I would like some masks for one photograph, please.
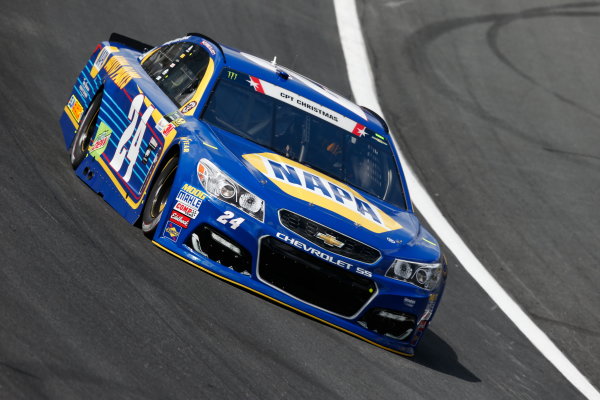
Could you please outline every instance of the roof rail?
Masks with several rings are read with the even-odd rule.
[[[200,37],[209,41],[215,45],[217,46],[221,53],[222,53],[224,62],[226,62],[226,58],[223,50],[221,46],[218,42],[211,38],[203,34],[199,33],[195,33],[191,32],[193,33],[187,33],[187,36],[195,36]]]
[[[386,122],[379,114],[372,110],[364,106],[360,106],[360,108],[368,112],[374,116],[382,125],[386,133],[389,133],[389,128]]]
[[[120,43],[137,51],[144,52],[151,49],[156,47],[142,42],[120,34],[113,31],[110,36],[108,42],[115,42]]]

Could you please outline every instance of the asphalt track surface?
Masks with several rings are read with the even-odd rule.
[[[57,122],[74,79],[96,44],[115,31],[155,44],[198,30],[227,44],[286,65],[350,97],[350,92],[332,4],[325,1],[236,1],[188,2],[70,2],[2,1],[0,17],[0,209],[0,399],[157,398],[317,398],[576,399],[582,396],[534,349],[451,256],[448,287],[437,316],[413,360],[394,355],[209,276],[152,246],[139,230],[124,221],[72,174]],[[597,388],[600,384],[600,250],[600,123],[598,66],[600,62],[600,2],[398,0],[360,3],[359,10],[383,109],[406,155],[443,212],[494,276]]]

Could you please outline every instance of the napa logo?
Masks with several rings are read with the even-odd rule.
[[[348,186],[308,167],[273,153],[262,153],[258,154],[247,154],[243,156],[248,162],[262,173],[286,193],[334,212],[361,225],[374,232],[379,233],[403,228],[402,226],[355,191]]]

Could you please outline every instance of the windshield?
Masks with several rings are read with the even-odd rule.
[[[310,167],[404,209],[406,205],[397,167],[391,149],[385,138],[346,117],[285,89],[240,72],[225,69],[202,115],[202,119],[210,124],[248,139],[290,159]]]

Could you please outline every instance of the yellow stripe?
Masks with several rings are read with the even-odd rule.
[[[157,47],[157,48],[147,53],[144,57],[140,62],[143,65],[146,60],[153,54],[161,48],[162,47]]]
[[[423,242],[424,241],[432,245],[437,247],[437,246],[434,242],[427,240],[429,239],[423,238]]]
[[[79,128],[79,124],[75,119],[71,112],[71,110],[67,107],[69,106],[65,106],[64,109],[66,114],[69,118],[71,122],[77,130]]]
[[[196,106],[189,110],[188,112],[184,113],[184,115],[192,115],[194,111],[197,107],[199,102],[200,97],[202,96],[205,91],[212,76],[214,71],[214,62],[211,57],[205,73],[203,78],[198,87],[193,97],[182,106],[180,110],[192,101],[196,101]]]
[[[317,317],[305,311],[301,310],[249,287],[230,279],[220,275],[192,261],[185,258],[166,248],[153,240],[152,243],[163,250],[180,259],[205,272],[227,282],[243,288],[268,299],[278,304],[291,309],[295,311],[332,327],[358,338],[370,344],[397,354],[409,357],[415,356],[414,355],[405,353],[391,348],[386,347],[370,340],[360,335]]]

